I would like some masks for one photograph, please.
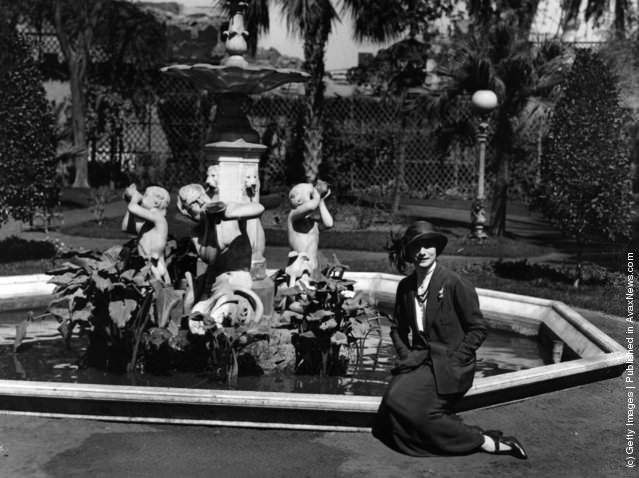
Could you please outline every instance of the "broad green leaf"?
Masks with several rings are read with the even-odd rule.
[[[133,269],[128,269],[120,275],[121,279],[132,281],[134,280],[134,275],[135,277],[136,271]]]
[[[158,348],[164,343],[169,341],[172,336],[170,332],[166,329],[157,327],[152,327],[146,334],[146,338],[147,342],[153,345]]]
[[[82,269],[81,267],[75,264],[68,262],[66,262],[57,268],[50,270],[45,273],[48,275],[58,275],[63,274],[69,272],[77,272],[77,271]]]
[[[329,317],[335,316],[334,315],[334,313],[330,311],[324,310],[317,310],[307,315],[306,319],[310,322],[316,322],[321,321]]]
[[[323,330],[331,330],[337,327],[338,325],[336,320],[332,318],[320,324],[320,329]]]
[[[71,315],[74,321],[89,321],[89,320],[92,316],[93,307],[90,304],[88,307],[80,310],[73,311]]]
[[[119,261],[120,254],[122,250],[122,245],[117,245],[110,248],[103,252],[102,256],[102,260],[106,262],[108,261],[115,264]]]
[[[331,339],[331,343],[341,345],[346,345],[348,344],[348,340],[347,336],[343,333],[339,331],[337,331],[332,335]]]
[[[102,276],[95,270],[92,275],[92,279],[97,289],[103,292],[111,289],[113,285],[111,279]]]
[[[75,278],[77,273],[75,271],[73,272],[68,272],[58,275],[54,276],[49,279],[48,283],[52,283],[58,285],[62,285],[64,286],[70,284],[73,279]]]
[[[71,318],[71,313],[68,307],[49,307],[48,310],[51,314],[58,318],[62,320],[70,320]]]
[[[183,310],[183,300],[184,292],[175,290],[173,287],[162,283],[156,280],[152,280],[151,284],[155,291],[155,302],[156,320],[159,327],[164,327],[168,324],[172,317],[181,315]]]
[[[367,322],[362,322],[351,317],[350,322],[350,335],[354,338],[359,339],[364,338],[367,334],[369,332],[370,328]]]
[[[71,338],[74,326],[75,323],[71,321],[67,320],[63,320],[59,325],[57,329],[60,333],[65,341],[66,342],[68,342]]]
[[[132,299],[124,299],[122,300],[111,301],[109,304],[109,314],[111,318],[118,327],[123,328],[128,322],[131,318],[131,314],[137,307],[137,302]]]

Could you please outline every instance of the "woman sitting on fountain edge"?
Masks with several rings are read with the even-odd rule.
[[[527,459],[526,452],[516,438],[503,436],[500,431],[486,431],[465,424],[451,410],[470,388],[474,378],[476,358],[475,351],[484,342],[487,332],[486,322],[479,308],[478,297],[473,286],[453,272],[436,262],[447,243],[447,237],[434,231],[431,224],[425,221],[418,221],[407,228],[403,236],[393,239],[389,252],[390,259],[402,274],[410,262],[415,270],[398,284],[391,336],[399,357],[398,366],[392,370],[393,377],[379,407],[373,429],[373,435],[395,451],[414,456],[451,455],[467,454],[481,451],[497,454],[506,454],[522,459]]]

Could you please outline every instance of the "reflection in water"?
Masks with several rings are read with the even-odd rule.
[[[15,334],[15,325],[24,315],[16,320],[3,321],[0,325],[0,379],[11,379],[125,385],[223,389],[228,387],[215,381],[206,373],[178,372],[165,376],[137,373],[129,375],[114,375],[95,369],[80,368],[76,365],[86,349],[87,339],[74,337],[67,348],[55,329],[57,324],[53,321],[39,322],[29,326],[29,341],[22,346],[19,353],[13,354],[13,338]],[[240,377],[235,389],[261,391],[366,395],[379,396],[383,393],[390,378],[390,370],[394,364],[395,357],[387,326],[383,326],[380,334],[372,333],[360,349],[352,347],[350,351],[350,363],[347,375],[342,377],[299,376],[280,374]],[[477,355],[477,378],[541,366],[552,362],[552,344],[547,347],[543,346],[534,338],[493,329],[489,331],[488,339],[479,349]]]

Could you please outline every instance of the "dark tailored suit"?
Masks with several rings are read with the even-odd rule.
[[[478,298],[473,286],[453,272],[437,263],[429,284],[424,317],[424,332],[420,332],[416,324],[415,299],[418,285],[415,272],[399,282],[396,297],[394,319],[391,335],[399,357],[399,363],[380,406],[373,429],[373,434],[390,447],[403,453],[419,456],[435,454],[462,454],[477,451],[483,441],[483,436],[478,428],[465,425],[450,409],[472,385],[475,371],[475,351],[485,339],[487,329],[485,321],[480,311]],[[409,341],[409,331],[412,337]]]

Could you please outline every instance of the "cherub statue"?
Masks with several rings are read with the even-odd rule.
[[[333,219],[325,204],[325,200],[330,194],[330,189],[326,183],[320,180],[315,186],[309,183],[301,183],[294,186],[289,193],[289,198],[292,208],[289,214],[287,223],[289,244],[292,250],[300,255],[305,254],[308,258],[308,266],[314,278],[317,274],[319,263],[318,256],[319,234],[319,221],[326,228],[333,228]],[[319,219],[313,214],[319,210]]]
[[[214,201],[208,195],[204,187],[199,184],[189,184],[181,188],[178,193],[178,208],[181,213],[197,223],[192,230],[192,241],[200,258],[208,265],[204,289],[198,288],[199,292],[196,296],[196,300],[210,289],[217,276],[227,271],[249,271],[251,266],[252,249],[246,230],[246,220],[258,217],[264,212],[264,207],[258,203],[246,203]]]
[[[150,263],[151,272],[155,278],[167,284],[171,283],[165,262],[164,253],[168,236],[168,224],[166,218],[166,213],[170,200],[170,196],[167,190],[158,186],[148,186],[142,195],[138,190],[135,184],[131,184],[125,191],[125,197],[129,202],[122,224],[122,231],[137,234],[138,238],[138,254]]]

